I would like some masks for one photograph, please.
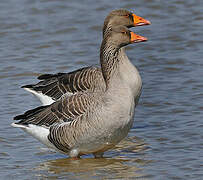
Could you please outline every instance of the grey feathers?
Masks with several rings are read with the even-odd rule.
[[[14,120],[22,120],[17,123],[26,125],[28,124],[32,124],[40,126],[45,126],[49,127],[54,124],[56,123],[69,122],[86,113],[89,108],[90,105],[91,107],[91,97],[84,93],[83,94],[79,94],[68,97],[67,99],[65,95],[59,100],[51,105],[46,106],[42,106],[28,111],[21,115],[14,117]]]
[[[56,101],[60,99],[62,95],[66,94],[66,93],[70,94],[74,94],[80,92],[90,91],[93,92],[96,88],[100,88],[97,86],[99,81],[102,81],[101,69],[94,67],[85,67],[69,73],[48,74],[45,74],[38,77],[38,79],[43,80],[38,83],[33,85],[30,85],[22,86],[22,88],[28,88],[37,92],[41,93],[50,97]]]

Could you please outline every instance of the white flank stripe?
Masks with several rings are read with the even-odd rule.
[[[30,92],[40,100],[43,105],[49,105],[55,102],[52,98],[48,96],[41,93],[35,91],[28,88],[22,88],[24,89],[29,92]]]
[[[26,132],[31,135],[45,145],[50,148],[56,149],[54,145],[48,140],[49,130],[48,128],[43,127],[31,124],[30,124],[27,126],[22,125],[13,123],[10,125],[14,127],[20,128]]]

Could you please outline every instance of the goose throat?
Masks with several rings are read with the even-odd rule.
[[[118,57],[120,56],[121,52],[121,48],[117,47],[113,45],[108,45],[107,43],[103,43],[101,47],[100,60],[102,72],[107,88],[108,88],[110,81],[112,77],[115,73],[118,68],[119,62],[120,61]]]

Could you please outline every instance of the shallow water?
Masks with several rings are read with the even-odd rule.
[[[203,5],[203,0],[188,1],[182,0],[172,0],[168,1],[160,0],[114,1],[86,1],[82,3],[76,0],[72,1],[43,0],[39,1],[27,0],[16,1],[12,0],[2,0],[0,4],[0,81],[1,85],[0,92],[0,171],[1,179],[136,179],[136,177],[143,179],[203,179],[203,173],[203,99],[203,63],[202,59],[203,51],[203,15],[202,11]],[[136,110],[134,125],[127,138],[118,144],[116,148],[106,153],[104,159],[93,159],[92,156],[87,156],[83,159],[76,161],[71,161],[64,155],[50,151],[37,141],[19,129],[15,129],[10,126],[13,116],[40,105],[39,101],[19,87],[23,85],[37,82],[36,77],[42,73],[67,72],[85,66],[98,64],[99,56],[99,48],[101,41],[101,31],[104,18],[112,10],[117,8],[126,8],[151,21],[151,26],[132,28],[137,33],[149,38],[148,42],[131,45],[127,49],[127,53],[132,62],[138,67],[143,81],[143,92]]]

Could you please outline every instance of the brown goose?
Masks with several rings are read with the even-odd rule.
[[[132,32],[123,26],[118,26],[108,30],[103,40],[100,51],[100,59],[102,75],[105,85],[104,91],[85,92],[81,92],[66,98],[67,95],[62,96],[60,100],[51,105],[38,107],[38,108],[28,111],[21,115],[15,117],[14,120],[20,120],[20,121],[12,124],[13,127],[19,127],[49,147],[55,149],[72,157],[78,157],[85,154],[94,154],[95,157],[102,157],[103,153],[118,143],[125,137],[126,137],[133,123],[134,110],[136,105],[134,99],[138,98],[140,93],[142,84],[140,76],[138,72],[128,59],[118,57],[122,55],[122,47],[132,43],[146,41],[147,39]]]
[[[49,74],[45,74],[38,77],[39,80],[42,80],[36,84],[21,86],[26,90],[32,93],[39,98],[43,105],[47,105],[52,103],[61,98],[61,96],[65,94],[70,95],[80,92],[90,91],[91,92],[99,89],[100,90],[105,88],[105,84],[102,76],[101,69],[97,67],[85,67],[75,71],[67,73]],[[121,9],[115,10],[110,13],[106,18],[104,22],[103,31],[103,36],[109,28],[119,25],[123,25],[129,28],[132,27],[144,25],[149,25],[150,22],[126,10]],[[120,58],[127,58],[124,51],[123,52]]]

